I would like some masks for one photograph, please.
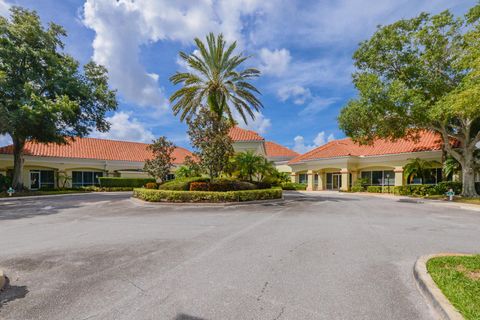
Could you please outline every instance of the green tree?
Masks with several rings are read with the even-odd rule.
[[[199,39],[195,38],[198,53],[187,54],[183,52],[178,53],[180,57],[186,64],[191,72],[177,72],[169,79],[174,85],[183,84],[183,86],[170,97],[174,114],[179,114],[182,121],[190,118],[198,113],[199,108],[207,107],[220,118],[225,115],[233,122],[233,109],[247,122],[247,115],[254,119],[254,111],[258,111],[263,107],[255,94],[261,94],[249,81],[259,76],[260,72],[252,67],[242,70],[236,70],[248,57],[241,54],[235,55],[236,41],[227,47],[222,34],[216,36],[211,32],[206,38],[206,44]]]
[[[231,139],[228,134],[232,125],[230,121],[223,117],[218,118],[218,115],[206,108],[203,108],[194,119],[188,120],[188,133],[192,145],[195,150],[195,155],[199,162],[201,168],[208,173],[211,179],[217,178],[224,170],[228,165],[229,159],[234,153]]]
[[[461,171],[461,166],[459,162],[454,158],[450,156],[448,156],[444,162],[443,165],[443,174],[445,178],[449,178],[454,176],[453,175]]]
[[[253,177],[258,173],[261,166],[264,165],[264,157],[258,155],[252,151],[246,151],[235,154],[233,162],[234,162],[235,171],[241,179],[244,179],[249,181],[253,181]]]
[[[362,43],[354,55],[357,70],[353,76],[353,81],[359,93],[358,97],[348,102],[339,117],[339,123],[344,132],[359,143],[370,143],[377,137],[393,140],[404,137],[415,139],[422,130],[432,130],[440,134],[446,152],[457,160],[462,166],[463,196],[477,196],[474,184],[474,171],[480,167],[480,159],[475,156],[476,145],[480,140],[480,4],[471,9],[465,17],[455,18],[448,10],[435,16],[424,13],[410,20],[401,20],[391,25],[380,27],[370,39]]]
[[[418,158],[413,159],[409,159],[409,161],[404,167],[404,174],[407,179],[411,179],[415,177],[421,179],[421,183],[423,183],[433,176],[432,169],[440,163],[433,161],[429,161]]]
[[[175,159],[173,156],[176,146],[165,137],[163,136],[155,140],[154,140],[152,144],[148,146],[148,149],[152,151],[153,155],[153,159],[149,159],[145,161],[144,170],[160,182],[164,182],[167,176],[170,172],[173,166],[173,162]]]
[[[264,157],[261,157],[262,159],[260,163],[257,167],[256,170],[256,174],[259,181],[263,181],[268,178],[273,178],[273,176],[276,176],[278,171],[275,167],[273,162]]]
[[[70,137],[81,137],[86,135],[94,128],[101,132],[109,131],[109,124],[105,119],[106,112],[117,109],[116,93],[108,88],[107,69],[92,62],[86,64],[81,72],[78,62],[74,58],[63,52],[64,45],[61,38],[66,36],[65,30],[59,25],[51,23],[45,28],[36,12],[13,6],[10,19],[0,16],[0,134],[8,134],[13,140],[14,164],[13,188],[23,190],[23,178],[24,147],[27,139],[42,143],[54,143],[63,144],[68,143]]]

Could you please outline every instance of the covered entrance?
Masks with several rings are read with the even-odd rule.
[[[329,190],[340,190],[342,187],[342,177],[341,173],[326,173],[326,189]]]

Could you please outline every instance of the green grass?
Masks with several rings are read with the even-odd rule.
[[[459,202],[471,204],[475,204],[480,205],[480,198],[455,198],[454,200],[455,202]]]
[[[427,263],[427,269],[434,281],[449,300],[462,315],[468,320],[480,320],[480,255],[474,256],[463,256],[441,257],[430,259]]]
[[[76,189],[74,190],[61,190],[41,191],[33,191],[17,192],[12,195],[12,198],[15,197],[35,196],[48,195],[73,194],[71,193],[82,193],[91,192],[87,190],[82,190]],[[3,192],[0,192],[0,198],[5,198],[9,197],[7,193]]]

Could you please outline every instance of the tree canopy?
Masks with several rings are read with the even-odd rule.
[[[370,39],[361,43],[354,55],[355,65],[357,69],[353,76],[353,82],[358,91],[358,97],[349,101],[340,113],[339,124],[341,129],[359,143],[370,143],[376,138],[398,139],[404,137],[415,139],[422,130],[432,130],[438,133],[443,141],[445,151],[462,164],[463,194],[469,196],[476,195],[474,184],[474,171],[480,167],[480,161],[476,155],[476,145],[480,140],[480,5],[476,5],[463,17],[455,17],[449,10],[436,15],[431,15],[424,13],[413,19],[399,21],[387,26],[380,27]]]
[[[12,138],[14,147],[14,174],[13,183],[16,188],[22,189],[23,148],[26,141],[33,140],[42,143],[68,143],[68,137],[82,137],[91,132],[94,128],[101,132],[109,130],[109,124],[105,119],[107,112],[115,110],[117,106],[115,91],[109,89],[106,69],[92,62],[85,64],[82,71],[79,62],[63,51],[64,45],[62,38],[66,36],[66,31],[59,25],[51,23],[45,28],[36,12],[13,6],[10,19],[0,16],[0,134],[7,134]]]
[[[189,72],[176,72],[170,79],[173,84],[183,84],[183,86],[170,97],[174,114],[180,114],[181,120],[188,119],[197,114],[198,110],[206,106],[219,117],[226,115],[233,123],[234,112],[237,112],[246,123],[248,115],[253,120],[255,116],[254,111],[258,111],[262,108],[262,104],[255,94],[261,94],[249,81],[259,76],[260,72],[256,69],[252,68],[237,70],[248,57],[241,54],[235,54],[236,41],[228,46],[221,33],[217,37],[211,32],[206,38],[206,45],[198,37],[194,40],[197,47],[196,51],[190,54],[181,51],[179,55],[188,67]]]
[[[158,181],[160,182],[164,182],[171,169],[173,166],[173,161],[175,161],[175,157],[173,156],[176,146],[163,135],[151,143],[148,148],[153,154],[153,158],[145,160],[144,170],[148,173]]]

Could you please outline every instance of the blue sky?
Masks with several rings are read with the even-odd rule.
[[[0,0],[0,14],[6,15],[10,5],[20,5],[37,11],[44,22],[54,21],[67,29],[66,50],[84,64],[91,59],[108,67],[112,87],[118,89],[119,109],[108,117],[113,127],[107,134],[93,133],[96,137],[148,142],[159,135],[165,135],[179,145],[188,147],[185,125],[172,115],[167,98],[176,90],[167,80],[174,72],[183,68],[178,59],[178,50],[193,52],[193,37],[203,37],[210,31],[223,33],[229,41],[238,41],[240,50],[251,56],[248,65],[259,68],[263,74],[255,83],[262,93],[261,99],[265,107],[253,122],[240,125],[260,132],[264,137],[299,151],[304,152],[333,138],[340,138],[345,135],[337,128],[336,118],[340,109],[356,93],[350,81],[354,69],[351,57],[359,42],[371,36],[377,25],[385,25],[402,18],[411,18],[423,11],[435,13],[448,9],[459,15],[475,4],[476,0],[331,0],[327,1],[257,0],[4,0]],[[0,144],[8,143],[8,138],[0,137]]]

